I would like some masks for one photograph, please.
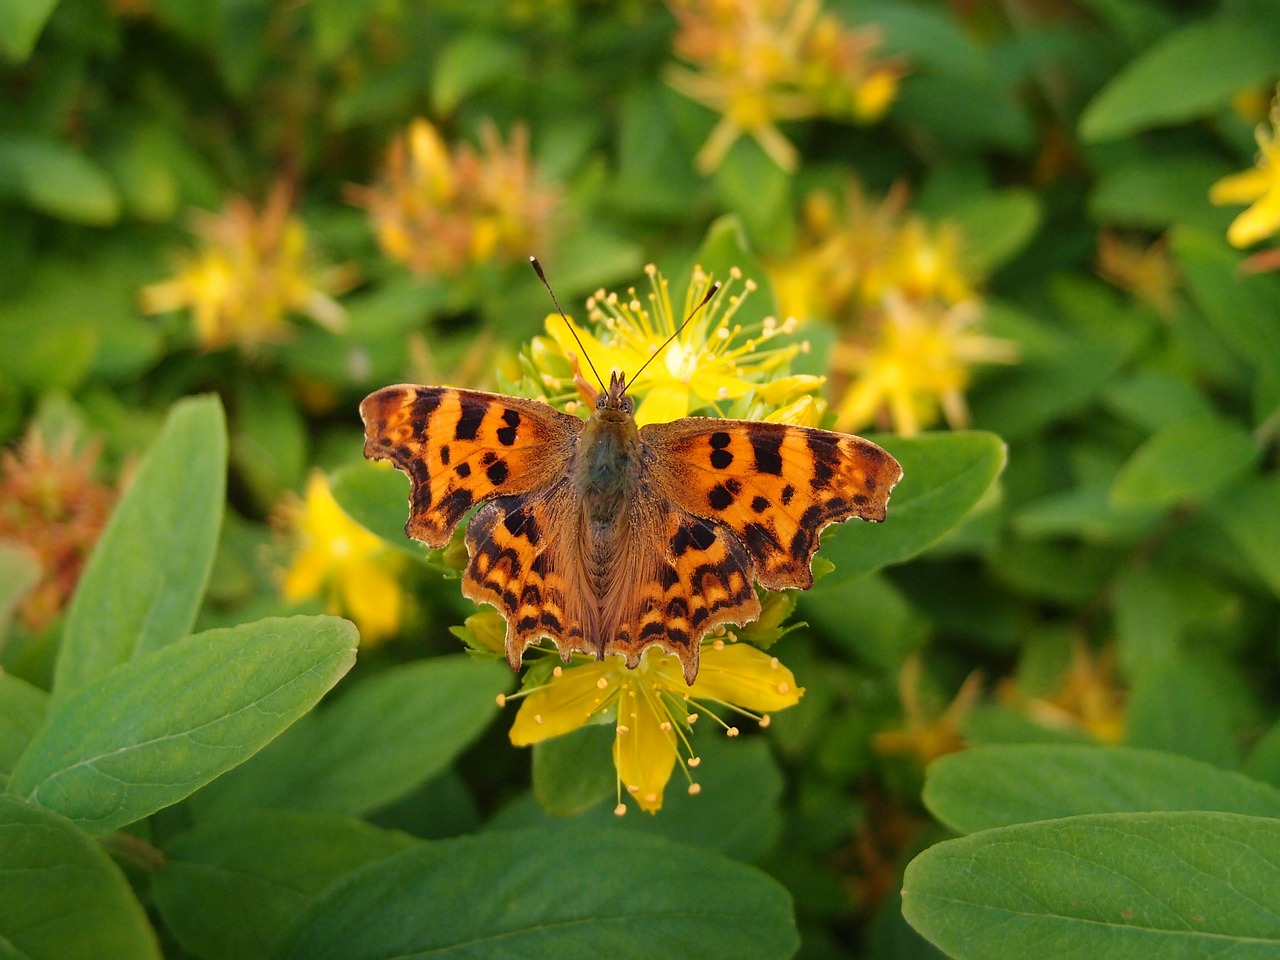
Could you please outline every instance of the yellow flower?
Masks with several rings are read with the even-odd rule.
[[[852,430],[887,419],[897,433],[910,437],[936,420],[940,409],[952,427],[967,425],[967,408],[963,392],[969,381],[971,364],[982,362],[1014,363],[1017,351],[1011,342],[976,334],[971,329],[981,315],[976,303],[970,302],[944,309],[934,304],[914,304],[896,296],[888,298],[878,327],[869,342],[849,338],[838,343],[832,353],[832,368],[852,381],[836,406],[836,429]]]
[[[621,797],[623,787],[643,810],[654,814],[661,807],[665,788],[678,760],[690,782],[690,794],[700,790],[690,771],[699,765],[690,740],[691,727],[702,715],[721,725],[729,737],[738,735],[738,729],[712,711],[717,706],[767,724],[769,714],[796,704],[805,691],[796,685],[794,675],[774,658],[750,644],[704,641],[698,677],[692,687],[686,684],[680,659],[651,647],[635,670],[627,668],[624,658],[612,656],[600,661],[576,661],[568,667],[556,666],[549,682],[517,695],[524,698],[510,732],[511,743],[525,747],[572,731],[592,722],[612,722],[616,725],[613,754],[619,785],[618,814],[626,812]]]
[[[964,721],[981,692],[981,675],[975,671],[968,676],[949,705],[937,716],[930,716],[921,702],[921,662],[918,655],[912,655],[904,663],[899,675],[899,693],[903,711],[903,728],[878,732],[872,741],[875,751],[884,756],[911,756],[916,758],[922,767],[941,756],[964,749],[965,742],[961,731]]]
[[[283,578],[282,593],[291,603],[320,596],[328,613],[349,616],[359,627],[363,643],[374,643],[398,631],[406,601],[397,575],[403,565],[401,557],[383,541],[350,518],[335,501],[324,473],[314,472],[308,480],[304,502],[285,507],[285,520],[297,543],[297,553]]]
[[[1040,696],[1032,696],[1021,691],[1012,679],[1003,679],[997,688],[998,699],[1006,705],[1023,713],[1038,723],[1054,729],[1081,731],[1099,743],[1112,744],[1122,741],[1125,727],[1124,695],[1116,677],[1114,647],[1095,655],[1084,641],[1074,637],[1072,644],[1072,658],[1058,688]]]
[[[202,250],[182,264],[175,278],[143,288],[140,305],[146,315],[191,308],[198,342],[207,351],[234,344],[251,351],[263,343],[284,340],[290,331],[288,316],[302,313],[330,330],[340,330],[345,322],[345,310],[330,296],[350,285],[349,271],[317,268],[313,263],[306,231],[300,220],[290,214],[290,191],[285,185],[277,185],[260,214],[244,198],[232,197],[220,214],[197,213],[192,230],[204,241]]]
[[[1235,247],[1244,248],[1280,231],[1280,93],[1271,109],[1270,129],[1263,123],[1255,131],[1260,152],[1254,169],[1226,177],[1213,184],[1210,190],[1210,200],[1218,205],[1252,204],[1246,211],[1237,216],[1228,229],[1228,240]]]
[[[1127,242],[1114,232],[1102,232],[1098,242],[1098,272],[1105,279],[1151,305],[1163,316],[1170,316],[1174,308],[1173,293],[1178,281],[1176,270],[1171,260],[1166,243],[1161,238],[1147,247]]]
[[[492,122],[481,126],[481,153],[464,144],[449,148],[433,125],[424,119],[416,119],[405,135],[392,141],[385,170],[377,186],[353,188],[352,200],[368,209],[383,252],[421,275],[455,276],[471,265],[490,262],[509,263],[547,245],[549,216],[559,201],[558,191],[538,186],[529,156],[528,131],[521,125],[513,130],[509,146],[504,146]]]
[[[753,280],[745,280],[741,295],[733,291],[743,275],[735,268],[716,294],[666,347],[662,346],[699,304],[711,287],[713,278],[697,267],[678,311],[673,304],[667,281],[652,263],[646,267],[650,289],[643,302],[633,287],[624,298],[600,290],[587,301],[587,316],[601,334],[574,326],[589,360],[602,375],[615,368],[636,379],[628,382],[628,392],[639,400],[635,418],[639,424],[677,420],[695,410],[738,399],[760,389],[788,361],[804,348],[800,343],[763,350],[770,339],[795,332],[795,321],[780,323],[771,316],[756,324],[735,323],[735,314],[757,286]],[[547,317],[547,331],[563,353],[575,353],[580,349],[564,320],[557,314]],[[534,352],[543,356],[542,368],[550,386],[560,386],[564,379],[548,373],[547,344],[535,341]],[[817,387],[807,380],[803,385],[795,384],[794,396]]]
[[[820,0],[667,0],[680,28],[673,42],[674,53],[694,69],[672,67],[667,80],[679,92],[723,115],[695,160],[699,170],[707,174],[717,168],[734,143],[744,134],[752,136],[775,163],[788,172],[795,171],[799,154],[778,128],[776,122],[822,116],[866,122],[880,118],[895,96],[902,69],[896,64],[871,59],[879,38],[875,30],[851,30],[833,16],[822,13]]]

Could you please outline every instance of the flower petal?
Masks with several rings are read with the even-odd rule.
[[[1275,175],[1266,170],[1255,168],[1220,179],[1211,186],[1209,195],[1211,202],[1217,205],[1246,204],[1252,202],[1264,193],[1275,179]]]
[[[619,708],[617,733],[613,750],[615,766],[622,784],[644,811],[654,813],[661,808],[664,789],[674,769],[677,753],[675,737],[668,713],[659,699],[660,695],[653,685],[632,680],[623,684],[623,693]]]
[[[718,649],[714,646],[703,646],[698,677],[689,690],[690,699],[730,703],[755,712],[771,712],[795,705],[805,690],[796,685],[794,675],[774,657],[747,643],[727,643]]]
[[[585,663],[568,667],[543,686],[530,693],[523,701],[509,733],[510,742],[517,746],[526,746],[573,731],[584,725],[592,716],[606,709],[617,694],[613,676],[620,668],[614,657],[602,661]]]
[[[362,557],[342,565],[339,571],[344,607],[359,629],[363,643],[375,642],[398,631],[402,618],[404,598],[399,582],[387,568],[368,558]]]
[[[1280,231],[1280,189],[1274,189],[1251,207],[1235,218],[1228,230],[1228,241],[1237,248],[1247,247]]]

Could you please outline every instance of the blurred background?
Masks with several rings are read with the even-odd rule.
[[[644,300],[651,263],[670,281],[676,315],[698,267],[756,289],[732,358],[697,342],[663,413],[736,412],[697,384],[803,376],[767,405],[779,418],[887,437],[975,429],[1004,440],[1008,466],[965,521],[914,559],[859,578],[834,574],[771,625],[804,622],[776,647],[807,693],[767,731],[709,751],[736,831],[712,845],[766,868],[793,892],[806,956],[929,956],[896,909],[902,865],[943,834],[920,803],[924,765],[970,743],[1077,741],[1160,747],[1280,783],[1277,664],[1280,516],[1275,440],[1280,429],[1280,146],[1276,140],[1280,5],[1263,0],[1187,4],[1146,0],[618,0],[374,0],[5,0],[0,20],[0,529],[34,573],[0,651],[5,671],[47,688],[67,599],[118,495],[175,399],[214,391],[228,409],[231,446],[227,515],[200,626],[228,625],[282,612],[339,612],[361,627],[360,673],[459,649],[493,627],[457,591],[458,547],[434,555],[391,540],[404,518],[402,492],[362,514],[360,398],[381,385],[409,381],[567,398],[570,388],[548,296],[526,263],[536,253],[567,312],[609,344],[642,321],[611,313],[601,292]],[[379,821],[446,836],[498,819],[535,823],[528,759],[496,721],[456,765]],[[697,843],[684,796],[653,827]],[[944,462],[920,489],[945,491],[954,478]]]

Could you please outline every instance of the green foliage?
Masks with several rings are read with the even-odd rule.
[[[643,0],[402,3],[0,0],[0,676],[0,955],[65,958],[732,956],[770,958],[1270,957],[1280,951],[1280,657],[1280,283],[1275,235],[1237,251],[1225,234],[1245,204],[1215,205],[1209,188],[1257,165],[1280,72],[1280,3],[1090,0],[1078,6],[824,0],[820,13],[862,28],[894,90],[884,116],[853,120],[811,90],[733,105],[777,124],[741,134],[709,171],[698,157],[725,115],[679,91],[672,78],[693,54],[671,5]],[[410,486],[403,474],[363,461],[359,400],[378,386],[405,381],[569,393],[568,364],[537,343],[555,309],[523,258],[538,255],[567,314],[580,323],[596,290],[647,296],[646,262],[661,268],[677,312],[696,264],[723,281],[736,270],[757,286],[735,315],[758,353],[793,344],[801,351],[776,373],[825,376],[816,415],[829,427],[848,389],[871,382],[886,389],[880,416],[861,424],[905,469],[882,524],[847,522],[824,531],[811,591],[765,594],[766,618],[740,635],[780,659],[805,695],[763,724],[714,703],[700,709],[659,813],[617,815],[616,710],[525,752],[507,742],[520,695],[551,681],[557,659],[538,656],[519,679],[494,651],[504,631],[459,594],[462,534],[438,551],[406,538]],[[391,208],[430,208],[455,177],[468,203],[498,181],[504,209],[432,225],[426,245],[460,255],[459,268],[415,273],[383,242],[368,188],[386,181],[389,145],[420,117],[480,167],[528,131],[528,182],[550,190],[544,230],[520,237],[505,257],[484,252],[516,220],[520,186],[451,168]],[[205,256],[238,196],[260,240],[272,190],[287,199],[306,255]],[[939,374],[932,340],[867,374],[894,309],[963,337],[974,356]],[[320,473],[352,525],[326,543],[300,499]],[[920,379],[922,434],[901,436],[891,388]],[[115,500],[106,526],[78,513],[94,483]],[[216,291],[231,290],[227,344],[210,345]],[[248,260],[292,271],[256,286],[235,273]],[[26,434],[41,436],[53,469],[31,469]],[[893,228],[912,218],[922,237],[899,250]],[[795,169],[779,164],[773,133],[795,148]],[[965,294],[934,294],[954,267]],[[804,75],[820,88],[822,57],[810,56]]]

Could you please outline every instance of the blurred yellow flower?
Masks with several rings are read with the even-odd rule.
[[[381,248],[387,256],[424,276],[455,276],[470,265],[489,262],[506,263],[528,256],[530,250],[544,250],[548,241],[550,217],[559,200],[559,191],[539,185],[530,159],[527,128],[515,126],[508,146],[503,144],[494,124],[486,122],[480,129],[482,149],[479,153],[465,143],[449,148],[433,125],[419,118],[389,148],[387,163],[377,186],[352,188],[351,199],[369,211]]]
[[[1178,282],[1177,273],[1163,237],[1148,245],[1133,243],[1110,231],[1100,233],[1098,244],[1098,272],[1105,279],[1155,308],[1163,316],[1170,316],[1174,308],[1173,294]]]
[[[690,738],[692,725],[704,716],[721,725],[729,737],[738,735],[738,728],[712,712],[715,706],[767,724],[769,714],[796,704],[805,690],[796,686],[794,675],[775,658],[748,643],[705,641],[700,654],[701,666],[694,685],[686,685],[680,658],[651,648],[634,670],[627,668],[624,658],[611,656],[599,661],[580,660],[567,667],[556,666],[550,681],[517,695],[524,698],[510,732],[511,743],[526,746],[568,733],[592,722],[612,722],[616,725],[613,752],[619,787],[618,815],[626,811],[620,796],[624,787],[643,811],[654,813],[661,808],[665,789],[678,760],[690,783],[689,793],[700,792],[691,772],[699,763]]]
[[[1249,209],[1237,216],[1229,227],[1227,236],[1230,243],[1237,248],[1245,248],[1280,231],[1280,92],[1271,108],[1269,130],[1267,124],[1260,124],[1256,130],[1259,153],[1254,169],[1229,176],[1218,181],[1210,188],[1210,200],[1217,205],[1251,204]]]
[[[735,142],[744,134],[753,137],[776,164],[790,173],[798,165],[798,152],[777,127],[777,122],[823,116],[865,123],[880,119],[895,97],[903,68],[895,62],[874,60],[872,54],[880,39],[873,28],[852,29],[821,9],[821,0],[667,0],[680,28],[673,42],[674,54],[693,68],[671,67],[667,79],[677,91],[723,115],[695,160],[699,170],[705,174],[717,168]]]
[[[856,185],[848,186],[842,206],[828,193],[816,192],[806,199],[797,249],[790,257],[768,265],[785,316],[833,321],[841,333],[831,358],[836,410],[836,429],[852,430],[873,424],[910,436],[934,422],[941,412],[954,427],[968,422],[964,395],[974,363],[1012,363],[1016,358],[1014,344],[976,332],[983,311],[973,280],[963,266],[961,234],[951,224],[931,225],[919,216],[906,214],[907,193],[898,186],[881,202],[871,202]]]
[[[207,351],[235,344],[246,350],[288,338],[290,315],[303,314],[330,330],[342,329],[346,311],[331,297],[350,285],[349,271],[315,266],[304,225],[290,213],[290,190],[277,184],[260,213],[245,198],[231,197],[220,214],[196,213],[192,230],[203,242],[200,252],[184,261],[173,279],[145,287],[141,293],[141,309],[148,315],[188,308],[192,311],[198,343]]]
[[[975,671],[966,678],[950,704],[939,714],[932,717],[921,702],[921,659],[913,653],[904,663],[899,675],[899,693],[903,711],[903,728],[876,732],[873,741],[874,750],[883,756],[913,756],[923,767],[939,757],[963,749],[966,745],[962,732],[964,721],[979,697],[982,685],[981,675]]]
[[[18,618],[28,627],[36,631],[52,622],[65,607],[74,590],[83,567],[106,524],[115,500],[115,491],[95,478],[94,473],[102,444],[93,443],[76,453],[73,436],[67,433],[51,443],[33,427],[16,449],[0,452],[0,541],[14,541],[30,548],[40,566],[40,578],[18,608]]]
[[[348,616],[359,628],[363,644],[375,643],[399,630],[406,601],[398,576],[403,566],[402,557],[383,541],[350,518],[335,501],[324,473],[316,472],[309,477],[303,502],[285,505],[284,519],[295,543],[296,554],[284,575],[282,590],[285,599],[291,602],[320,597],[329,614]]]
[[[997,695],[1000,702],[1024,714],[1033,720],[1052,729],[1083,732],[1095,741],[1106,744],[1118,743],[1123,739],[1125,727],[1124,693],[1116,676],[1115,649],[1109,647],[1096,655],[1082,639],[1073,640],[1071,662],[1058,688],[1042,696],[1031,696],[1020,690],[1012,678],[1003,679],[997,686]]]
[[[886,297],[884,310],[866,338],[848,338],[837,343],[832,352],[832,371],[849,385],[836,405],[836,429],[850,431],[875,423],[888,423],[899,435],[912,436],[935,421],[940,411],[953,427],[963,427],[969,422],[964,393],[971,375],[970,368],[975,363],[1013,363],[1017,358],[1014,343],[973,332],[981,313],[976,303],[970,301],[947,308],[933,302],[915,303],[897,295]]]
[[[676,420],[700,409],[760,391],[803,346],[795,343],[765,349],[770,339],[795,332],[795,321],[781,323],[769,316],[758,323],[743,324],[734,320],[741,306],[756,289],[755,282],[733,267],[730,277],[670,343],[662,347],[709,292],[714,279],[697,266],[678,311],[671,298],[668,282],[652,263],[646,267],[650,289],[642,301],[634,287],[628,290],[625,298],[600,290],[587,301],[587,317],[600,333],[574,325],[585,352],[602,376],[615,367],[636,380],[628,382],[628,392],[639,400],[635,418],[639,424]],[[561,352],[576,355],[579,347],[563,319],[557,314],[547,317],[547,331]],[[820,386],[815,378],[799,381],[786,380],[794,389],[784,397],[779,389],[774,404],[779,407]],[[543,358],[544,377],[552,387],[561,385],[563,380],[548,372],[547,343],[535,342],[532,353]],[[742,293],[734,291],[740,281]]]

